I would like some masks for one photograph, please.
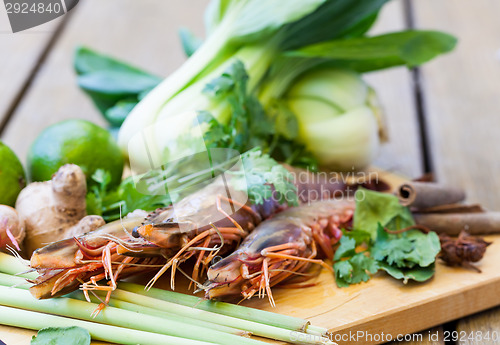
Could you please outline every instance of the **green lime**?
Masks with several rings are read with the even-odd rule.
[[[121,152],[111,134],[106,130],[86,120],[73,119],[57,123],[45,129],[37,138],[32,145],[28,154],[28,173],[32,181],[42,181],[51,179],[51,177],[62,165],[70,163],[80,166],[87,177],[87,184],[93,184],[91,177],[97,169],[102,169],[112,174],[111,186],[115,186],[120,183],[123,171],[124,161]]]
[[[19,193],[24,187],[26,184],[25,172],[21,163],[13,151],[7,146],[0,141],[0,204],[14,206],[17,197]]]

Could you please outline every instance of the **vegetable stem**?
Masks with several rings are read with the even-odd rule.
[[[179,338],[166,335],[147,332],[95,323],[86,321],[78,320],[52,315],[48,315],[43,313],[24,310],[4,306],[0,306],[0,324],[16,327],[37,330],[48,327],[66,327],[77,326],[88,330],[93,339],[122,344],[139,344],[162,345],[212,345],[213,343],[192,340]]]
[[[207,300],[194,296],[153,288],[146,292],[143,286],[137,284],[126,282],[120,282],[118,287],[123,290],[132,292],[157,299],[166,301],[207,311],[215,312],[224,315],[231,316],[237,318],[243,318],[249,321],[266,324],[294,331],[304,331],[309,334],[310,329],[314,329],[316,334],[320,329],[321,335],[327,335],[327,329],[318,327],[311,328],[310,322],[304,319],[279,314],[252,308],[245,307],[224,302]]]
[[[127,302],[113,298],[109,301],[109,306],[142,314],[160,317],[165,320],[172,320],[198,326],[205,327],[222,332],[247,337],[251,335],[251,333],[234,328],[202,320],[192,318],[188,318],[177,314],[173,311],[169,311],[151,308],[138,304]],[[85,301],[85,298],[81,292],[75,292],[67,296],[78,300]],[[97,295],[105,295],[100,293]],[[139,299],[136,303],[140,303]]]
[[[63,297],[44,300],[35,300],[28,291],[0,286],[0,305],[19,308],[48,313],[54,313],[58,315],[96,322],[148,332],[157,333],[188,339],[211,342],[215,344],[224,345],[232,345],[236,344],[255,345],[262,344],[262,342],[222,332],[207,328],[172,320],[168,322],[158,317],[147,315],[140,315],[140,322],[139,322],[137,313],[112,307],[105,307],[94,319],[90,316],[99,306],[95,304]]]

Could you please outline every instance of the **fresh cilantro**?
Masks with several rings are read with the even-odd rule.
[[[266,199],[273,197],[281,204],[287,204],[291,206],[298,206],[298,198],[296,186],[292,182],[293,177],[290,172],[267,155],[261,153],[259,150],[255,149],[249,151],[242,155],[243,171],[233,173],[232,183],[235,188],[239,190],[247,190],[250,202],[257,204],[261,204]]]
[[[377,233],[377,240],[371,251],[372,255],[376,260],[387,263],[390,265],[398,267],[412,268],[416,266],[425,267],[432,265],[434,263],[436,255],[441,251],[439,238],[436,233],[432,232],[425,234],[418,230],[411,230],[398,234],[388,234],[379,223]]]
[[[339,287],[346,287],[350,285],[368,281],[370,278],[369,274],[373,274],[377,272],[379,268],[377,262],[364,252],[355,254],[347,260],[339,261],[334,264],[334,267],[336,282]]]
[[[354,230],[349,232],[345,232],[339,241],[339,245],[335,253],[334,260],[337,261],[333,266],[335,274],[336,282],[339,287],[347,287],[347,286],[369,280],[370,276],[378,271],[378,264],[370,255],[369,251],[365,251],[356,253],[356,246],[363,244],[367,239],[369,242],[369,237],[366,232],[359,230]]]
[[[87,214],[100,215],[107,221],[119,219],[121,215],[125,215],[137,209],[148,211],[156,210],[156,208],[163,207],[170,205],[171,201],[168,195],[149,195],[141,193],[138,191],[132,177],[127,178],[122,181],[116,190],[109,190],[109,182],[111,178],[110,173],[99,168],[91,178],[98,184],[92,188],[86,196],[87,208]]]
[[[438,235],[434,232],[424,233],[415,229],[404,231],[397,234],[390,233],[386,230],[399,230],[415,224],[409,209],[400,205],[398,199],[393,195],[360,189],[357,193],[356,209],[353,224],[354,230],[345,231],[336,250],[334,258],[335,262],[334,268],[337,285],[342,287],[368,280],[371,275],[380,269],[396,279],[402,279],[404,283],[413,280],[421,282],[429,279],[433,276],[435,260],[441,249]],[[360,227],[368,231],[358,230]]]
[[[248,76],[241,61],[236,61],[220,76],[213,80],[205,86],[204,92],[218,102],[224,100],[230,106],[231,116],[228,124],[220,124],[208,111],[201,111],[197,119],[199,123],[207,123],[209,127],[204,136],[205,143],[208,148],[230,148],[242,153],[254,148],[260,148],[264,154],[268,154],[273,158],[291,165],[300,166],[316,172],[318,166],[317,162],[304,146],[295,141],[298,134],[298,124],[294,113],[283,111],[279,105],[272,106],[268,114],[255,95],[248,91]]]

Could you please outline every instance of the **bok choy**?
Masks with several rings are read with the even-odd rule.
[[[261,105],[249,109],[250,115],[260,119],[262,108],[267,118],[266,122],[272,134],[250,143],[251,147],[258,146],[275,158],[294,164],[342,169],[359,168],[369,163],[375,156],[380,143],[386,139],[382,118],[374,90],[365,84],[359,74],[395,66],[415,67],[453,49],[457,39],[442,32],[410,30],[371,37],[365,35],[374,22],[380,9],[389,0],[288,0],[285,7],[280,0],[212,0],[206,11],[205,17],[207,37],[203,43],[186,31],[182,31],[182,42],[186,52],[191,55],[181,67],[152,89],[140,77],[134,84],[145,91],[137,93],[128,104],[125,97],[109,107],[115,111],[121,109],[125,115],[133,107],[119,131],[119,144],[124,154],[133,157],[136,168],[147,170],[176,159],[180,145],[190,138],[199,143],[200,138],[213,137],[214,125],[201,125],[198,132],[191,130],[200,113],[207,114],[222,127],[234,124],[235,102],[245,103],[245,98],[231,99],[216,96],[219,88],[224,89],[230,82],[223,77],[239,61],[246,73],[239,73],[246,81],[246,91]],[[113,87],[105,87],[107,82],[98,79],[97,72],[81,73],[79,79],[94,80],[100,87],[93,88],[91,97],[111,95]],[[232,129],[232,136],[254,136],[253,128],[243,127]],[[156,153],[157,161],[146,154],[142,143],[147,136],[149,151]],[[191,153],[198,152],[204,145],[192,146]],[[85,56],[78,54],[75,61],[85,60]],[[207,85],[217,86],[207,93]]]

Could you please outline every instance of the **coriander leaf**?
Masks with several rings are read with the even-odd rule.
[[[250,201],[260,205],[266,199],[271,198],[273,195],[280,204],[287,204],[293,206],[298,205],[298,198],[296,186],[293,183],[293,177],[291,173],[269,156],[256,149],[254,149],[242,155],[243,173],[241,171],[234,174],[232,182],[236,189],[243,190],[246,186]]]
[[[342,258],[346,257],[350,257],[354,255],[355,253],[356,243],[355,239],[352,238],[344,235],[340,238],[339,245],[335,252],[334,259],[336,261]]]
[[[398,198],[394,195],[372,191],[360,187],[356,193],[356,207],[353,219],[353,227],[357,229],[362,229],[370,233],[372,239],[376,239],[377,235],[377,224],[380,223],[383,227],[387,227],[392,230],[398,230],[415,224],[412,214],[407,207],[400,205]]]
[[[37,335],[32,337],[31,344],[32,345],[90,345],[91,339],[89,332],[85,329],[78,327],[74,326],[65,328],[59,327],[52,327],[44,328],[38,331]]]
[[[98,184],[92,187],[86,196],[87,208],[87,214],[101,215],[107,221],[115,220],[137,209],[141,209],[147,211],[151,211],[161,207],[167,206],[171,204],[171,200],[166,195],[148,195],[140,193],[137,189],[132,177],[127,178],[121,181],[120,185],[114,190],[109,190],[109,183],[111,180],[110,172],[98,169],[91,178]]]
[[[416,266],[425,267],[434,263],[436,257],[441,250],[439,238],[436,233],[432,232],[426,234],[418,230],[411,230],[398,234],[388,234],[379,223],[376,242],[371,250],[372,256],[379,261],[384,261],[391,265],[395,265],[399,267],[406,267],[410,268]]]
[[[434,264],[427,267],[418,267],[411,269],[404,269],[392,266],[384,262],[379,262],[378,264],[380,268],[390,275],[396,279],[402,279],[405,285],[410,279],[419,282],[423,282],[432,278],[435,272],[435,268]]]
[[[334,267],[336,282],[339,287],[346,287],[352,284],[356,284],[370,279],[370,274],[376,273],[378,269],[378,265],[376,261],[364,253],[356,253],[354,256],[347,260],[336,262],[333,267]]]
[[[404,236],[404,233],[400,235],[389,235],[379,223],[377,231],[377,238],[375,243],[371,250],[371,254],[375,260],[383,262],[384,260],[390,265],[395,265],[398,267],[405,267],[409,264],[406,261],[407,256],[413,251],[415,247],[412,241],[408,239]]]
[[[435,261],[436,256],[438,255],[441,250],[441,247],[439,237],[435,232],[430,232],[427,234],[417,230],[410,230],[405,233],[407,239],[411,241],[415,244],[414,250],[408,255],[406,260],[413,262],[417,264],[422,267],[426,267],[432,265]]]
[[[333,266],[335,274],[335,279],[338,287],[347,287],[350,285],[349,280],[351,279],[352,275],[353,268],[351,264],[348,260],[344,260],[346,261],[340,261],[335,263]]]
[[[353,229],[348,231],[347,230],[343,230],[343,236],[346,236],[355,240],[357,246],[364,244],[368,245],[368,247],[370,246],[372,242],[370,233],[367,232],[362,230],[357,229]]]

